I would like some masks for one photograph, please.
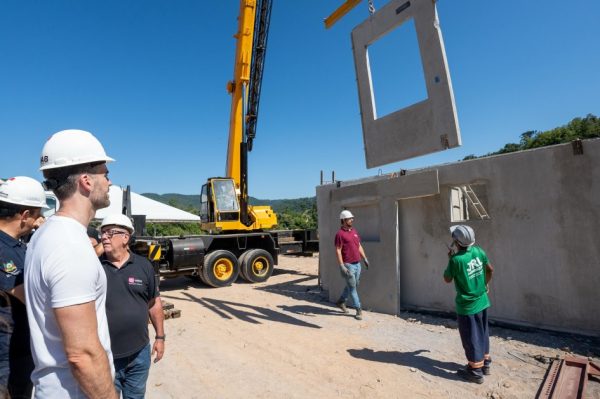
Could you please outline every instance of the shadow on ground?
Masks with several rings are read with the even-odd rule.
[[[509,341],[517,341],[576,354],[585,357],[596,356],[600,356],[600,338],[591,337],[573,334],[545,330],[528,327],[523,327],[490,321],[490,336],[495,337]],[[398,316],[408,322],[427,325],[443,326],[452,329],[457,329],[456,317],[453,313],[437,312],[403,311]]]
[[[293,269],[287,269],[278,267],[273,269],[273,274],[271,275],[275,276],[283,274],[297,275],[312,276],[317,279],[317,275],[315,275],[303,273]]]
[[[291,313],[302,315],[315,316],[315,315],[338,316],[346,316],[348,315],[343,313],[339,310],[337,310],[320,306],[304,305],[297,305],[291,306],[283,305],[279,305],[278,308]]]
[[[324,296],[322,290],[317,285],[317,275],[309,275],[295,272],[301,277],[297,279],[280,283],[261,286],[255,289],[285,296],[297,300],[321,304],[333,307],[328,301],[328,299]]]
[[[585,357],[600,357],[600,342],[599,338],[550,331],[532,328],[512,326],[490,322],[490,336],[510,341],[517,341],[571,353]],[[283,311],[304,315],[316,314],[327,315],[341,315],[334,304],[330,303],[325,295],[317,285],[317,276],[288,269],[275,269],[274,275],[285,274],[296,275],[300,278],[280,283],[257,286],[256,289],[319,305],[315,306],[301,305],[280,307]],[[457,325],[454,314],[447,312],[425,312],[411,311],[401,311],[399,317],[407,322],[428,325],[442,326],[452,329],[456,329]],[[167,292],[181,290],[184,294],[190,288],[206,290],[215,289],[205,285],[196,279],[184,276],[162,280],[160,286],[163,298]],[[273,311],[264,307],[265,311],[260,318],[269,318],[268,313]],[[240,278],[236,284],[242,282]]]
[[[464,366],[454,362],[446,362],[433,359],[425,356],[421,356],[422,353],[429,352],[428,350],[418,350],[410,352],[388,351],[374,351],[368,348],[361,349],[348,349],[348,353],[353,357],[377,362],[396,364],[417,369],[432,376],[439,377],[451,380],[461,380],[456,374],[456,370]]]
[[[182,295],[188,298],[183,298],[166,295],[161,295],[161,297],[180,301],[182,300],[195,302],[214,312],[222,318],[231,320],[235,318],[239,320],[254,324],[262,324],[262,321],[270,321],[295,325],[302,327],[317,328],[321,328],[321,326],[298,319],[287,314],[263,307],[228,301],[211,298],[199,298],[187,292],[183,292]]]

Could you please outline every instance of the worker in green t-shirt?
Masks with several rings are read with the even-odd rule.
[[[492,277],[493,269],[484,251],[479,246],[474,246],[475,240],[475,233],[471,227],[464,225],[457,225],[450,228],[455,250],[451,247],[448,255],[450,260],[444,273],[444,280],[448,283],[454,282],[456,293],[455,299],[458,325],[461,340],[468,362],[467,366],[456,373],[465,380],[481,384],[484,379],[483,375],[490,375],[491,358],[489,352],[489,336],[487,310],[490,306],[488,294],[488,284]]]

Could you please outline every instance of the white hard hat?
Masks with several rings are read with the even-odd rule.
[[[32,207],[47,208],[46,197],[43,187],[37,180],[24,176],[18,176],[6,180],[4,183],[0,185],[0,201],[23,206]]]
[[[106,155],[105,151],[101,143],[90,133],[86,131],[73,129],[56,132],[46,142],[43,148],[40,160],[40,171],[96,162],[110,162],[115,160]]]
[[[353,214],[348,210],[343,210],[340,214],[340,219],[346,219],[353,218]]]
[[[120,226],[126,228],[132,235],[134,232],[134,228],[132,222],[130,218],[123,214],[112,214],[105,217],[102,222],[100,227],[101,229],[106,226],[113,225]]]
[[[469,247],[475,243],[475,235],[474,230],[469,226],[463,225],[450,226],[450,231],[453,239],[455,239],[461,246],[465,247]]]

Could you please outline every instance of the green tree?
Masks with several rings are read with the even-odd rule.
[[[520,144],[512,143],[507,143],[503,148],[496,152],[491,154],[492,155],[499,154],[503,154],[518,151],[522,149],[522,147]]]
[[[541,132],[534,130],[527,131],[521,134],[519,143],[508,143],[500,150],[486,154],[481,157],[507,153],[569,142],[578,139],[587,139],[600,137],[600,119],[593,114],[589,114],[583,118],[575,118],[565,125],[546,131]],[[462,159],[464,160],[480,158],[471,154]]]
[[[317,217],[316,202],[315,204],[296,210],[285,209],[277,214],[278,218],[278,229],[317,229]]]
[[[179,223],[146,223],[146,231],[148,235],[153,236],[170,236],[193,235],[197,235],[203,233],[198,222],[183,222]]]

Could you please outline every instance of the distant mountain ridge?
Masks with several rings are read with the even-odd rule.
[[[251,205],[262,205],[271,206],[276,213],[280,213],[286,211],[301,212],[316,207],[316,197],[306,197],[294,199],[266,200],[249,197],[249,201]],[[152,193],[144,193],[140,195],[188,211],[194,210],[196,214],[200,207],[200,195],[189,195],[173,193],[160,194]]]

